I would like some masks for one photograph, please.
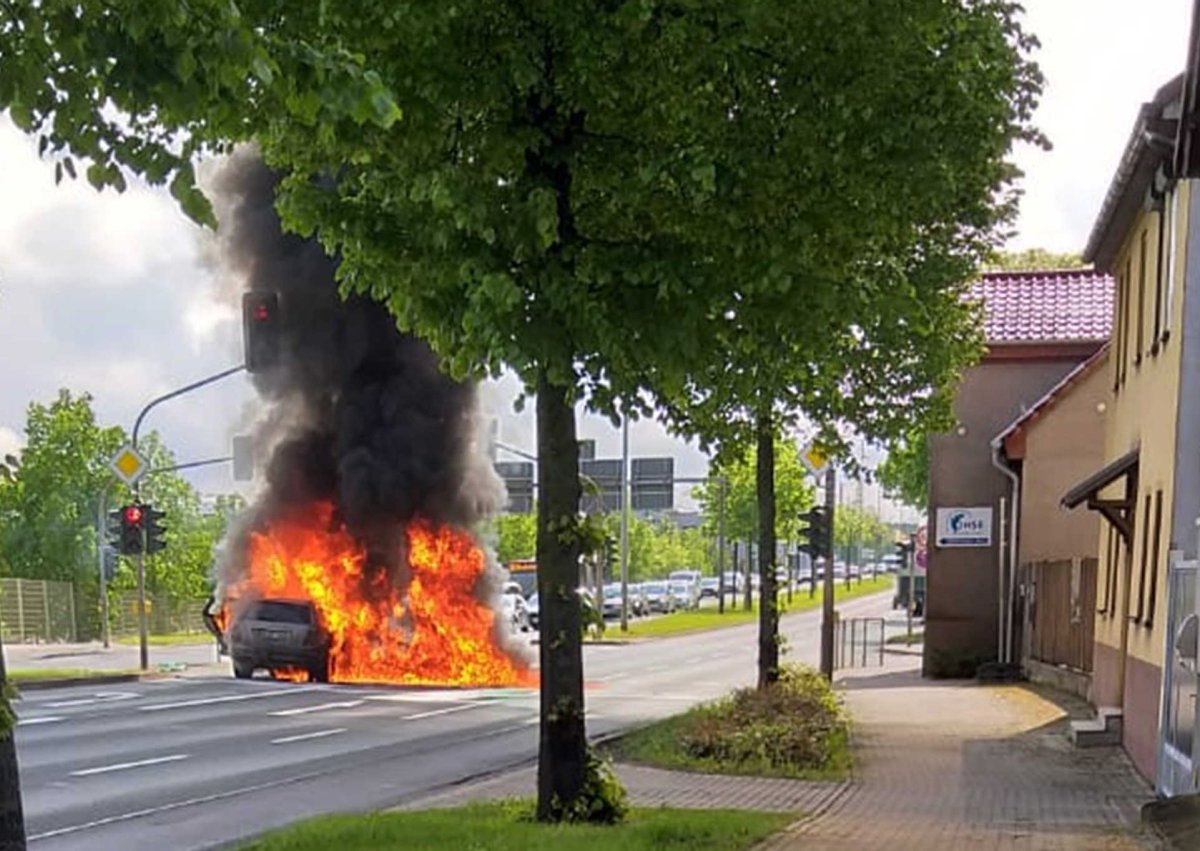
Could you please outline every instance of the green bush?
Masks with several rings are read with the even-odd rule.
[[[696,709],[679,732],[679,744],[691,758],[727,764],[740,769],[763,768],[773,773],[836,769],[846,757],[850,722],[840,700],[828,682],[816,671],[805,666],[785,665],[777,683],[764,689],[743,688],[725,699]]]
[[[589,747],[587,754],[584,781],[579,795],[571,801],[564,804],[556,799],[552,804],[551,821],[573,823],[616,824],[623,821],[628,811],[627,793],[608,761],[602,758]]]

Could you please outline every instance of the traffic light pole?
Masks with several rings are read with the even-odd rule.
[[[143,420],[151,410],[160,404],[245,370],[247,366],[243,363],[196,381],[153,399],[143,407],[135,420],[131,435],[132,448],[137,449],[139,432]],[[137,577],[140,669],[144,671],[149,669],[148,624],[145,593],[145,562],[146,536],[143,530],[143,545],[137,556]],[[140,488],[134,484],[135,499],[140,497]]]
[[[833,572],[833,532],[835,521],[834,513],[836,506],[836,470],[830,463],[825,474],[825,505],[828,521],[828,539],[825,543],[826,561],[823,579],[822,621],[821,626],[820,671],[827,679],[832,680],[834,667],[834,602],[835,586]]]
[[[107,520],[106,492],[102,490],[99,496],[97,518],[97,548],[99,579],[99,591],[101,611],[101,635],[103,647],[107,650],[110,646],[109,617],[107,590],[107,581],[105,560]]]
[[[620,566],[621,600],[620,630],[627,633],[629,622],[629,595],[628,591],[629,559],[629,520],[631,492],[629,477],[629,418],[622,412],[621,512],[620,523]]]

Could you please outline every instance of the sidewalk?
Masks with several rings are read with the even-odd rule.
[[[1076,699],[1028,685],[983,685],[972,682],[922,680],[919,675],[919,648],[888,653],[886,667],[846,672],[839,682],[855,721],[856,774],[849,783],[829,783],[691,774],[629,765],[616,766],[634,805],[794,811],[801,815],[795,823],[760,846],[771,851],[936,851],[1032,849],[1039,851],[1131,851],[1162,847],[1139,827],[1139,807],[1153,795],[1118,747],[1073,750],[1065,736],[1069,718],[1085,716],[1088,707]],[[470,801],[534,795],[535,769],[528,767],[469,783],[408,804],[406,809],[452,806]]]
[[[91,643],[11,644],[5,643],[3,649],[6,667],[12,670],[31,669],[67,669],[122,670],[136,669],[139,664],[139,646],[113,643],[107,650],[98,642]],[[198,636],[196,644],[165,646],[150,646],[149,653],[151,668],[156,669],[161,665],[173,668],[183,664],[189,667],[211,666],[217,663],[215,642],[203,636]]]
[[[1069,719],[1086,715],[1085,703],[1051,691],[1026,685],[983,685],[972,682],[923,680],[919,675],[920,652],[889,653],[886,668],[847,673],[839,680],[855,722],[856,776],[845,794],[764,844],[770,851],[848,851],[869,848],[894,850],[953,851],[964,848],[1105,851],[1159,847],[1138,828],[1139,806],[1152,798],[1151,789],[1137,775],[1119,747],[1073,750],[1065,736]]]

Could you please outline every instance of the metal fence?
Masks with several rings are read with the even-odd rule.
[[[74,642],[78,635],[74,589],[72,583],[37,580],[7,578],[0,580],[0,634],[5,642]]]
[[[202,613],[205,600],[175,600],[163,595],[147,594],[147,609],[148,631],[152,635],[191,633],[206,637],[210,635],[203,622]],[[138,604],[136,592],[130,591],[118,595],[110,606],[110,630],[113,637],[137,636],[138,632]]]
[[[834,664],[837,669],[883,666],[887,624],[885,618],[838,618],[835,623],[834,648]]]

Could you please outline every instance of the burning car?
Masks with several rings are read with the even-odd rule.
[[[330,634],[321,624],[316,610],[311,602],[303,600],[265,599],[249,602],[233,619],[228,638],[235,676],[240,679],[249,679],[257,669],[268,669],[274,674],[291,677],[299,673],[306,673],[310,681],[325,682],[329,680]]]

